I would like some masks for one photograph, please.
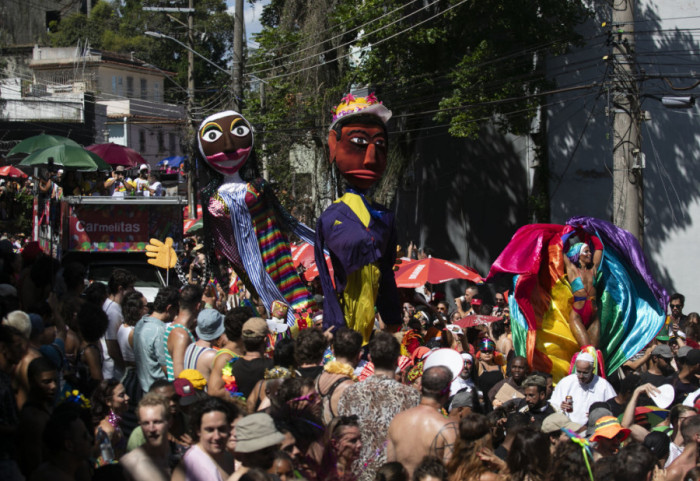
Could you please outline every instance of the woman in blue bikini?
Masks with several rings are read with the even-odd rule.
[[[600,323],[596,301],[596,291],[595,284],[598,268],[603,258],[603,245],[597,237],[592,236],[593,252],[588,243],[580,242],[571,245],[564,257],[567,276],[570,282],[573,298],[573,303],[569,318],[569,325],[574,336],[581,347],[588,345],[597,347],[600,333]]]

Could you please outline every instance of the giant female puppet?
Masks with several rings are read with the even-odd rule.
[[[328,139],[330,158],[347,183],[345,194],[328,207],[319,218],[316,231],[315,256],[324,293],[323,328],[346,326],[362,333],[365,344],[369,339],[374,325],[375,307],[386,324],[401,323],[400,306],[393,270],[396,252],[396,233],[393,213],[367,198],[368,190],[380,179],[386,168],[388,144],[386,124],[392,113],[372,95],[356,98],[348,94],[335,109]],[[329,252],[334,272],[332,280],[323,255],[325,248]]]
[[[487,279],[491,280],[503,274],[513,275],[513,288],[510,295],[511,326],[516,353],[527,358],[534,370],[551,372],[556,381],[566,375],[573,355],[586,345],[593,345],[601,351],[606,371],[610,374],[632,356],[644,348],[664,325],[667,293],[653,280],[639,243],[631,234],[607,222],[589,217],[577,217],[569,220],[565,226],[546,224],[527,225],[518,230],[492,267]]]
[[[298,276],[292,262],[289,243],[284,230],[291,230],[308,242],[313,242],[313,231],[293,218],[282,208],[268,184],[262,178],[255,178],[256,170],[251,154],[253,147],[253,128],[242,115],[234,111],[225,111],[210,116],[201,123],[197,135],[198,148],[209,175],[209,181],[202,191],[206,242],[217,257],[228,259],[239,276],[256,291],[269,311],[275,301],[281,302],[292,308],[287,311],[287,323],[293,325],[306,309],[314,308],[314,304],[310,294]]]

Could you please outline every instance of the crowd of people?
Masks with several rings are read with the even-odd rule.
[[[305,329],[290,328],[258,302],[224,302],[225,289],[204,289],[194,280],[180,288],[162,287],[151,304],[134,286],[136,279],[128,270],[115,269],[106,285],[96,282],[86,286],[84,266],[74,262],[61,266],[31,243],[15,254],[10,241],[0,241],[0,315],[0,480],[78,479],[285,481],[292,479],[384,481],[569,480],[700,480],[700,427],[698,314],[683,315],[684,296],[673,294],[667,325],[645,349],[614,373],[604,373],[596,357],[582,351],[572,364],[572,374],[554,382],[550,373],[538,372],[513,349],[506,294],[471,285],[453,303],[426,289],[403,291],[403,327],[397,332],[384,331],[380,322],[366,345],[360,333],[346,328],[323,331],[319,315]],[[455,323],[472,313],[499,317],[495,322],[462,329]]]

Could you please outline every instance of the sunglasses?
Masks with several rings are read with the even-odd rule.
[[[296,402],[307,401],[311,403],[315,402],[319,397],[319,393],[315,391],[312,392],[304,396],[294,398],[286,402],[289,404]]]
[[[670,304],[670,307],[673,308],[683,308],[683,304]]]
[[[493,349],[481,349],[480,352],[487,354],[491,354],[493,353]]]

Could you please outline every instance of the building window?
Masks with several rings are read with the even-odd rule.
[[[164,136],[162,131],[158,131],[157,135],[158,145],[158,152],[161,153],[165,151]]]
[[[139,152],[143,154],[144,152],[145,154],[146,146],[146,134],[145,130],[141,129],[139,131]]]
[[[140,80],[140,99],[145,100],[147,100],[147,80],[143,78],[141,79]]]
[[[120,75],[117,78],[117,90],[116,95],[120,97],[124,97],[124,90],[123,79]]]
[[[161,99],[160,86],[159,82],[154,82],[153,87],[153,101],[157,102],[161,102]]]
[[[169,152],[172,156],[173,155],[177,152],[176,137],[174,133],[170,133],[168,134],[169,138]]]
[[[111,90],[112,94],[116,95],[117,91],[117,78],[116,76],[112,76],[112,86]]]
[[[128,99],[129,98],[133,98],[134,96],[134,81],[133,77],[127,75],[126,82],[127,80],[126,85],[127,85],[126,90]]]

